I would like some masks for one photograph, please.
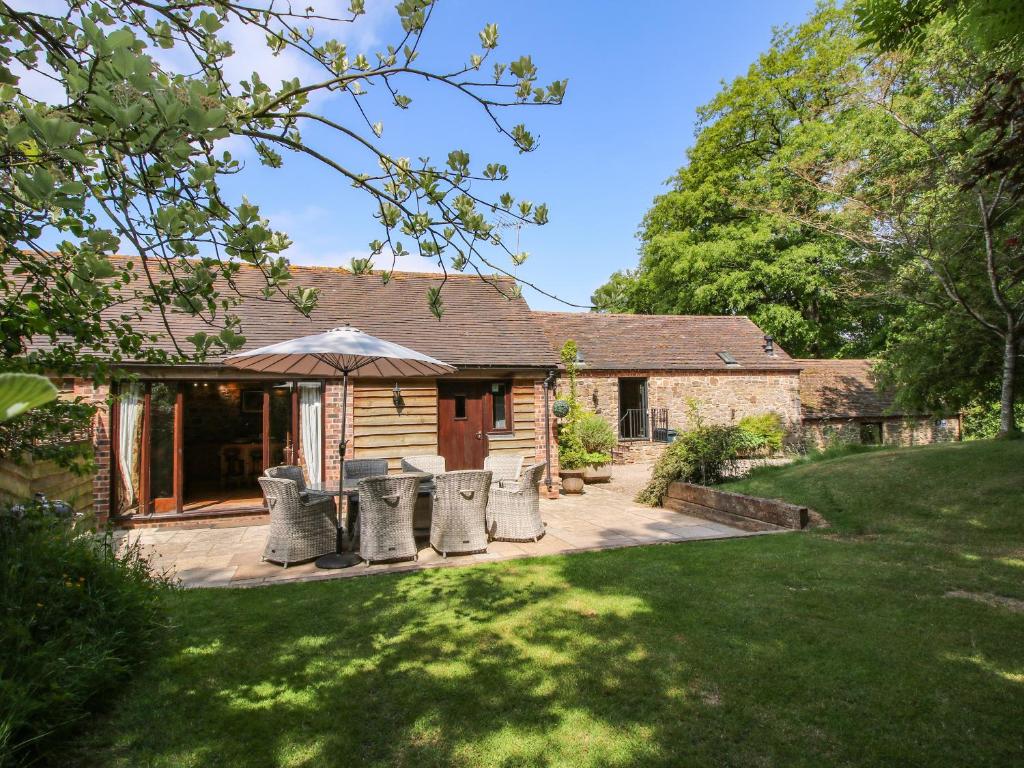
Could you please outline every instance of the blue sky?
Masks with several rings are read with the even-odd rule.
[[[569,78],[568,95],[562,107],[526,108],[508,116],[516,123],[522,118],[540,139],[540,149],[521,156],[500,140],[480,111],[439,91],[410,90],[415,102],[406,114],[383,108],[384,138],[392,150],[415,157],[426,152],[443,159],[449,149],[462,147],[476,159],[507,161],[511,174],[508,188],[520,197],[549,204],[550,224],[521,230],[521,246],[531,257],[516,273],[571,302],[586,304],[592,291],[615,270],[635,266],[637,259],[636,229],[654,197],[664,189],[664,182],[683,161],[685,149],[692,143],[696,108],[711,99],[723,81],[742,74],[769,42],[773,25],[800,22],[815,5],[811,0],[735,0],[731,2],[593,2],[442,0],[434,14],[423,45],[425,59],[440,66],[462,62],[477,48],[477,33],[487,21],[499,24],[500,44],[495,54],[504,61],[529,52],[540,69],[540,81]],[[289,255],[297,263],[344,264],[378,234],[368,204],[331,173],[306,162],[288,159],[283,170],[270,172],[251,162],[239,185],[296,241]],[[381,44],[394,38],[389,2],[377,10],[369,0],[370,13],[353,29],[353,44]],[[550,309],[567,307],[527,289],[525,294],[532,307]],[[429,270],[427,260],[412,256],[402,267]]]
[[[541,139],[538,150],[519,156],[467,99],[413,82],[406,91],[415,101],[402,113],[374,95],[365,100],[372,120],[382,120],[384,149],[402,157],[431,156],[442,163],[450,149],[467,149],[475,163],[505,161],[512,175],[506,187],[518,197],[549,204],[550,224],[521,230],[521,248],[531,256],[515,273],[572,303],[586,305],[593,290],[615,270],[636,266],[638,224],[668,177],[680,166],[693,139],[696,107],[710,100],[723,82],[740,75],[769,43],[773,26],[801,22],[813,8],[814,0],[733,0],[729,2],[618,2],[569,0],[440,0],[422,43],[421,66],[447,71],[457,68],[479,49],[478,33],[488,21],[499,24],[500,44],[492,56],[506,62],[528,52],[540,69],[540,83],[568,77],[568,92],[563,106],[510,109],[507,124],[523,121]],[[302,157],[286,156],[282,170],[263,168],[243,145],[231,143],[247,168],[224,184],[230,200],[246,195],[295,241],[287,255],[295,263],[346,266],[352,257],[367,254],[367,243],[380,235],[370,201],[336,174]],[[227,73],[236,81],[255,67],[269,84],[295,74],[319,76],[299,59],[269,57],[258,33],[240,28],[227,31],[238,50]],[[379,50],[400,35],[392,0],[366,0],[367,16],[332,33],[348,42],[350,54]],[[362,170],[366,160],[344,144],[309,131],[305,137],[329,154]],[[352,107],[338,96],[313,105],[346,125],[358,125]],[[526,288],[527,301],[537,309],[567,309],[565,305]],[[433,267],[428,260],[415,256],[402,260],[399,268],[426,271]],[[347,5],[347,0],[309,0],[319,11]],[[474,191],[493,200],[501,192],[477,186]],[[51,4],[52,0],[19,0],[15,5]]]

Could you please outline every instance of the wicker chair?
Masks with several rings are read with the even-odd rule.
[[[368,565],[374,561],[396,560],[410,558],[419,559],[413,532],[413,515],[418,494],[418,477],[411,474],[396,475],[371,477],[359,481],[360,512],[359,517],[359,554]]]
[[[267,468],[264,474],[269,477],[281,479],[286,479],[295,481],[299,491],[300,495],[309,498],[307,499],[313,501],[325,498],[331,498],[330,494],[308,489],[306,485],[303,471],[301,467],[297,465],[281,465],[273,467]]]
[[[349,486],[353,483],[369,477],[386,476],[388,472],[388,459],[351,459],[345,461],[343,473],[344,485]],[[353,505],[349,504],[346,512],[344,528],[348,537],[350,545],[353,541],[355,532],[353,524],[353,518],[354,512]]]
[[[270,531],[262,559],[281,563],[286,567],[292,563],[308,560],[336,551],[336,522],[334,501],[328,497],[307,502],[302,502],[296,482],[292,480],[261,476],[258,480],[265,496],[270,513]]]
[[[495,455],[486,457],[484,463],[484,469],[492,472],[492,484],[496,484],[502,481],[517,480],[520,474],[524,461],[522,456]]]
[[[365,478],[386,475],[388,474],[388,463],[387,459],[347,459],[344,464],[344,478],[345,484]]]
[[[432,475],[437,475],[445,472],[445,457],[438,455],[417,455],[402,458],[401,463],[403,472],[426,472]]]
[[[435,477],[435,492],[430,532],[430,545],[445,557],[450,553],[470,553],[487,551],[486,513],[487,503],[491,480],[491,471],[464,470],[442,473]]]
[[[491,487],[486,512],[486,529],[490,538],[505,541],[536,541],[544,535],[545,527],[540,515],[539,503],[540,497],[538,487],[546,464],[542,462],[524,467],[518,481],[506,481]]]

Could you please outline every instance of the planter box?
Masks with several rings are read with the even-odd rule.
[[[566,494],[578,494],[583,492],[584,480],[584,470],[564,470],[559,473],[562,483],[562,492]]]
[[[809,520],[809,511],[807,507],[801,507],[777,500],[754,497],[681,482],[673,482],[669,486],[663,501],[663,507],[747,530],[800,529],[807,527]]]
[[[584,471],[584,483],[589,484],[608,482],[611,480],[612,473],[610,464],[599,467],[587,467]]]

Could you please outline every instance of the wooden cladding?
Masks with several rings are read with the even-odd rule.
[[[492,438],[489,442],[489,454],[510,454],[521,455],[530,460],[536,456],[535,407],[534,382],[529,380],[515,380],[512,387],[512,401],[513,431],[509,436],[503,435],[500,439]]]
[[[393,398],[394,381],[355,381],[354,388],[353,428],[355,458],[386,458],[391,472],[400,471],[401,458],[411,454],[438,454],[438,397],[436,380],[427,379],[404,379],[398,381],[402,396],[402,407],[396,407]],[[532,460],[536,454],[534,381],[530,380],[514,380],[511,389],[511,431],[486,439],[489,454],[516,454]]]
[[[403,379],[398,381],[401,392],[401,406],[394,403],[393,381],[355,382],[353,401],[353,423],[354,457],[359,458],[386,458],[391,472],[400,471],[400,461],[403,456],[419,454],[434,454],[438,453],[437,432],[437,389],[433,379]]]

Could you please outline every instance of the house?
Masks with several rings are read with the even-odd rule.
[[[606,314],[592,313],[535,312],[555,350],[560,349],[569,338],[577,342],[581,363],[577,387],[585,405],[607,420],[619,437],[619,460],[630,461],[649,460],[662,452],[669,429],[688,429],[697,413],[705,423],[731,424],[746,416],[772,411],[780,415],[788,429],[798,435],[800,423],[800,364],[791,358],[747,317]],[[565,394],[565,379],[559,381],[559,392]]]
[[[821,449],[838,442],[880,445],[914,445],[960,439],[962,425],[959,417],[943,418],[896,407],[892,392],[879,386],[872,373],[873,361],[864,359],[830,360],[797,359],[801,367],[800,386],[804,442],[807,447]]]
[[[446,457],[448,469],[480,467],[486,454],[516,453],[531,461],[546,459],[543,408],[543,381],[559,362],[536,318],[508,280],[448,275],[443,288],[444,315],[440,321],[430,313],[426,292],[442,283],[441,275],[396,273],[385,285],[380,275],[357,275],[342,269],[293,266],[294,284],[320,289],[319,303],[308,319],[284,302],[262,297],[263,277],[252,267],[243,267],[235,281],[244,300],[233,311],[240,317],[246,350],[347,324],[455,365],[458,372],[441,378],[381,379],[357,375],[350,381],[347,458],[385,458],[392,472],[399,469],[401,456],[438,453]],[[256,478],[266,467],[284,462],[301,464],[313,480],[337,481],[342,397],[340,380],[294,380],[279,376],[254,374],[225,366],[218,357],[200,364],[157,366],[128,363],[120,366],[138,381],[116,385],[114,392],[79,381],[80,392],[101,408],[94,425],[95,458],[99,468],[93,484],[93,512],[130,524],[143,520],[207,520],[218,516],[266,514]],[[172,319],[179,340],[205,328],[200,320],[181,314]],[[157,346],[172,349],[156,315],[146,316],[140,328],[161,335]]]
[[[386,284],[379,275],[357,275],[344,269],[292,266],[296,285],[319,289],[319,303],[307,319],[281,298],[265,298],[263,274],[245,265],[234,280],[242,301],[235,309],[250,349],[348,324],[449,363],[458,369],[452,375],[395,380],[355,374],[348,388],[346,458],[382,458],[396,472],[403,456],[427,453],[444,455],[449,469],[476,468],[491,454],[517,454],[530,461],[549,461],[557,478],[557,450],[550,450],[556,424],[545,409],[548,382],[555,382],[555,397],[566,392],[565,378],[555,381],[560,365],[559,351],[568,338],[577,342],[580,358],[579,391],[585,405],[606,419],[619,437],[618,462],[656,459],[670,438],[670,430],[688,428],[697,417],[708,423],[731,424],[749,415],[777,412],[796,442],[823,445],[834,437],[906,444],[959,437],[959,422],[891,411],[892,402],[870,380],[868,361],[794,361],[747,317],[622,315],[531,311],[509,279],[396,272]],[[129,361],[119,366],[132,377],[108,387],[78,380],[73,390],[98,406],[92,436],[97,472],[92,483],[92,511],[127,525],[246,517],[267,514],[256,479],[266,467],[284,462],[302,465],[311,481],[338,482],[342,395],[340,379],[300,379],[240,371],[213,357],[200,364],[155,365]],[[156,336],[156,347],[174,350],[156,314],[147,314],[137,327]],[[172,322],[179,340],[207,328],[199,319],[177,313]],[[443,282],[443,319],[431,315],[426,293]]]

